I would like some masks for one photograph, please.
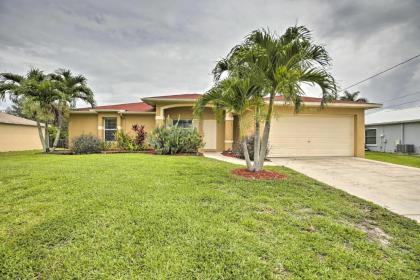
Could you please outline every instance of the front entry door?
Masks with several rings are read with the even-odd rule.
[[[216,136],[217,121],[215,120],[203,120],[203,139],[205,143],[204,149],[209,150],[214,150],[216,149],[217,135]]]

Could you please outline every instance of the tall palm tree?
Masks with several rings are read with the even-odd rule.
[[[258,69],[263,73],[264,77],[268,82],[267,92],[269,97],[267,111],[265,115],[265,124],[258,156],[259,162],[255,170],[258,171],[263,166],[266,155],[274,104],[276,95],[283,95],[286,102],[290,102],[294,105],[295,111],[299,111],[302,104],[302,98],[304,92],[301,86],[304,84],[316,85],[322,90],[322,99],[321,106],[324,107],[325,103],[336,98],[336,86],[335,81],[326,68],[330,63],[330,58],[324,47],[314,43],[311,37],[310,31],[304,26],[294,26],[288,28],[282,36],[277,36],[276,34],[264,29],[254,31],[249,34],[243,43],[234,47],[225,59],[219,61],[213,71],[214,78],[217,83],[226,72],[229,77],[232,73],[231,69],[245,65],[254,65],[252,69]]]
[[[59,69],[54,73],[49,75],[51,78],[59,83],[60,90],[62,94],[63,98],[58,101],[56,113],[57,129],[58,129],[53,143],[53,151],[58,144],[58,143],[62,129],[64,119],[69,109],[78,99],[84,101],[88,103],[93,107],[95,106],[95,102],[94,95],[92,91],[87,85],[87,80],[84,76],[80,75],[74,75],[70,70],[64,69]]]
[[[361,92],[357,91],[352,93],[346,90],[345,92],[344,90],[344,95],[339,97],[340,100],[352,101],[362,103],[367,103],[368,101],[368,99],[361,97],[360,98],[358,97],[360,93]]]
[[[55,103],[62,98],[58,83],[48,78],[41,70],[35,68],[32,69],[24,76],[11,73],[0,73],[0,98],[4,99],[8,95],[15,99],[19,97],[23,98],[24,113],[32,118],[36,120],[39,134],[42,145],[45,152],[49,151],[48,125],[52,118],[56,109]],[[44,122],[44,134],[42,133],[41,122]]]
[[[248,170],[254,169],[251,162],[247,145],[245,134],[246,123],[245,116],[248,112],[259,112],[259,109],[263,106],[264,102],[261,85],[253,81],[250,77],[244,78],[230,77],[230,78],[223,80],[218,83],[198,99],[194,107],[194,114],[200,116],[206,106],[211,105],[218,116],[220,116],[225,112],[235,113],[238,117],[240,126],[241,143],[243,149]]]

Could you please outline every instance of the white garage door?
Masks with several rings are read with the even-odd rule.
[[[353,116],[334,116],[298,115],[281,115],[274,119],[271,126],[269,143],[270,147],[269,157],[294,157],[317,156],[354,156],[354,121]]]

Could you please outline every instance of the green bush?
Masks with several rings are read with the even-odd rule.
[[[82,135],[72,139],[71,150],[73,153],[78,154],[86,154],[97,153],[101,152],[102,146],[102,142],[98,137],[91,135]]]
[[[119,131],[118,133],[117,131],[116,137],[117,145],[119,149],[127,151],[134,151],[139,150],[142,148],[140,146],[135,143],[135,139],[128,134],[123,132],[124,131]]]
[[[203,143],[201,135],[198,132],[196,128],[182,128],[175,125],[168,125],[155,128],[148,136],[148,142],[151,147],[155,150],[157,154],[166,154],[189,153],[196,153],[198,149],[203,147]]]
[[[116,143],[115,142],[105,141],[101,141],[101,150],[105,151],[114,150],[118,148]]]

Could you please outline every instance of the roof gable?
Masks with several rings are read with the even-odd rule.
[[[136,102],[134,103],[129,103],[119,104],[109,105],[97,106],[93,108],[88,107],[86,108],[80,108],[74,110],[76,111],[80,111],[101,110],[113,110],[117,111],[122,110],[129,112],[154,112],[154,107],[150,105],[143,102]]]

